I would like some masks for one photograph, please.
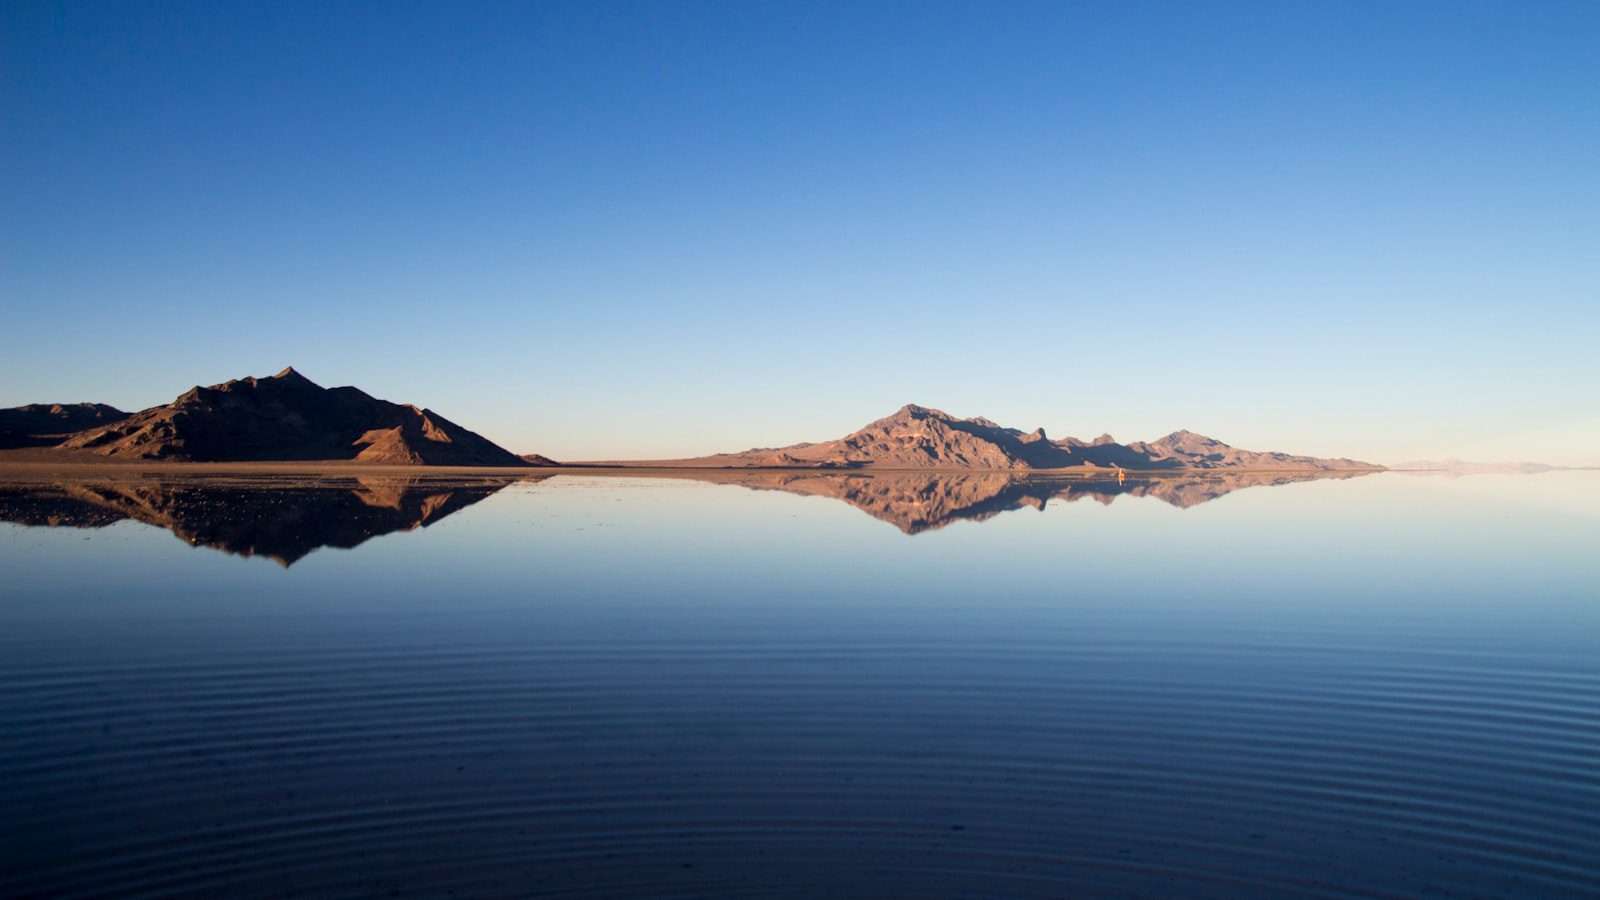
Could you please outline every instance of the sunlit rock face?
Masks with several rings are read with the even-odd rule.
[[[1137,471],[1201,470],[1348,471],[1381,469],[1374,465],[1350,459],[1331,459],[1238,449],[1203,435],[1181,430],[1151,442],[1117,443],[1107,434],[1088,442],[1071,437],[1051,440],[1042,428],[1029,432],[1007,428],[981,417],[961,419],[936,409],[909,405],[850,434],[835,440],[664,462],[677,467],[865,469],[919,470],[924,469],[1002,471],[1125,469]]]

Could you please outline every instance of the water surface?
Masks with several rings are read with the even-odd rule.
[[[1593,896],[1600,874],[1600,478],[1589,472],[1526,476],[1092,480],[764,473],[712,479],[573,476],[502,478],[26,477],[0,486],[0,894],[744,896],[1282,896]]]

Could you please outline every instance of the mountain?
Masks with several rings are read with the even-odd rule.
[[[1347,470],[1379,470],[1382,466],[1346,458],[1321,458],[1270,451],[1253,451],[1235,448],[1215,439],[1184,430],[1180,430],[1150,443],[1134,442],[1127,446],[1137,453],[1158,461],[1164,460],[1179,461],[1184,468],[1207,469],[1280,469],[1284,470],[1311,469],[1332,471]]]
[[[1395,471],[1416,472],[1436,472],[1448,474],[1483,474],[1496,473],[1535,474],[1559,470],[1565,468],[1536,462],[1518,462],[1484,463],[1463,461],[1458,459],[1451,458],[1437,461],[1412,461],[1398,464],[1390,468]]]
[[[65,435],[84,429],[125,419],[129,414],[109,405],[93,403],[70,404],[31,404],[14,408],[0,409],[0,448],[45,446],[56,443]]]
[[[430,410],[379,400],[353,387],[322,388],[291,368],[267,378],[247,377],[208,387],[196,387],[169,403],[76,431],[53,445],[69,458],[104,457],[111,460],[222,461],[276,461],[299,460],[338,461],[396,465],[527,466],[519,457]]]
[[[909,404],[893,414],[837,440],[679,460],[634,464],[674,467],[863,469],[953,469],[1014,471],[1086,468],[1121,468],[1133,470],[1244,469],[1336,471],[1375,470],[1383,467],[1348,459],[1330,459],[1243,450],[1189,431],[1178,431],[1152,442],[1117,443],[1107,434],[1087,442],[1072,437],[1051,441],[1042,428],[1026,433],[980,418],[958,419],[942,411]]]

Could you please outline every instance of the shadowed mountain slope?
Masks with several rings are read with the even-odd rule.
[[[239,379],[208,387],[196,387],[166,405],[143,410],[110,423],[77,431],[56,444],[61,450],[119,460],[161,460],[208,462],[241,461],[333,460],[395,465],[527,466],[519,457],[430,410],[379,400],[353,387],[322,388],[290,368],[272,377]]]
[[[1381,469],[1375,465],[1349,459],[1330,459],[1237,449],[1211,438],[1181,430],[1155,441],[1118,444],[1107,434],[1088,442],[1073,438],[1050,440],[1042,428],[1026,434],[982,418],[959,419],[939,410],[909,404],[893,414],[837,440],[679,460],[635,464],[720,468],[919,469],[958,469],[1014,471],[1089,468],[1147,470],[1212,469],[1255,469],[1328,471]]]
[[[109,405],[93,403],[70,404],[31,404],[19,407],[0,409],[0,448],[46,446],[58,443],[67,435],[85,429],[125,419],[129,414]]]

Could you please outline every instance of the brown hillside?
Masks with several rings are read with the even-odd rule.
[[[895,413],[838,440],[648,464],[678,467],[723,468],[910,469],[953,469],[1001,471],[1120,468],[1134,470],[1251,469],[1333,471],[1377,469],[1381,467],[1348,459],[1328,459],[1238,449],[1204,436],[1181,430],[1153,442],[1116,443],[1108,434],[1087,442],[1073,438],[1051,440],[1041,428],[1027,433],[980,418],[959,419],[939,410],[909,404]]]
[[[90,453],[112,459],[213,462],[230,461],[341,460],[392,465],[526,466],[517,456],[432,411],[377,399],[353,387],[322,388],[290,368],[268,378],[247,377],[208,387],[195,387],[169,404],[147,409],[115,422],[70,435],[57,446],[70,454]]]

